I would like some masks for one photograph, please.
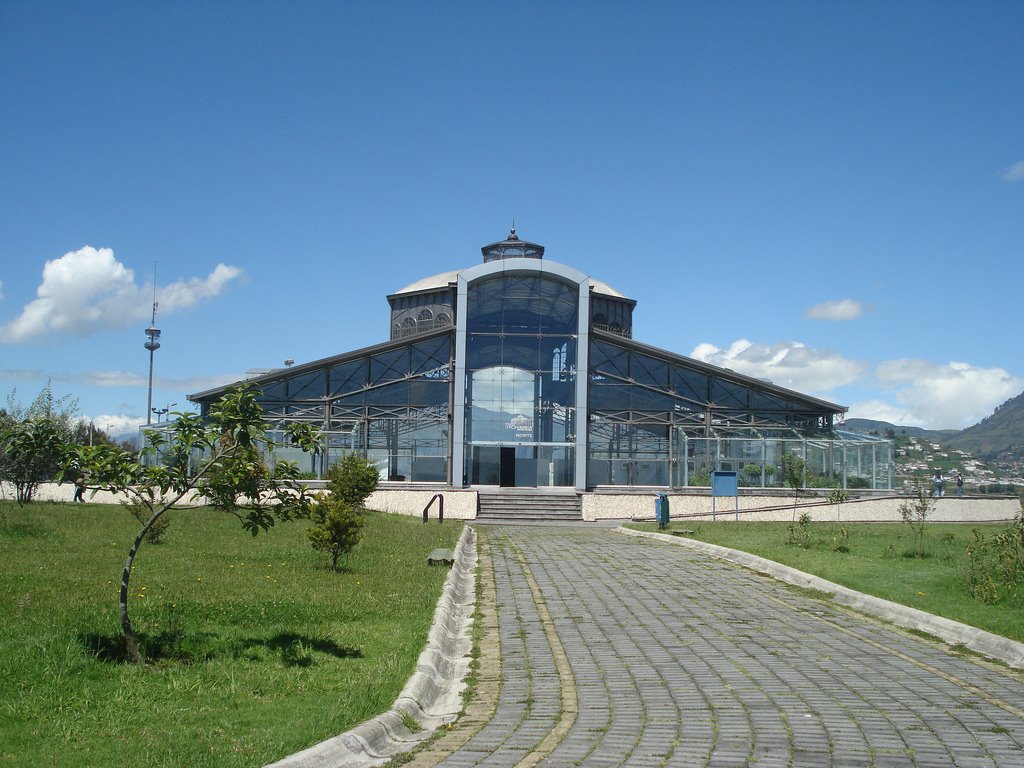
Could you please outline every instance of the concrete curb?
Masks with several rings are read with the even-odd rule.
[[[835,602],[906,628],[922,631],[937,637],[948,643],[962,645],[973,651],[1005,663],[1016,668],[1024,668],[1024,644],[983,630],[893,602],[861,593],[826,580],[748,553],[684,537],[619,527],[616,532],[632,536],[654,539],[697,551],[735,563],[793,585],[828,593]]]
[[[435,729],[456,719],[462,709],[461,696],[471,661],[472,639],[472,618],[475,608],[476,531],[470,526],[465,526],[455,550],[455,561],[439,599],[426,646],[418,659],[416,671],[408,681],[390,710],[332,738],[273,763],[266,768],[358,768],[382,764],[397,754],[409,751],[431,736]],[[403,714],[414,719],[421,726],[418,731],[410,731],[403,721]]]

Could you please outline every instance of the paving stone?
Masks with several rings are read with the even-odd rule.
[[[494,565],[503,680],[494,719],[439,765],[455,768],[474,766],[512,766],[531,754],[544,766],[638,766],[808,767],[913,766],[920,768],[1024,766],[1024,678],[1016,672],[980,665],[970,658],[950,655],[941,647],[799,593],[729,563],[683,549],[588,527],[490,527],[485,531]],[[563,714],[558,656],[548,639],[553,631],[570,667],[578,711]],[[553,729],[562,734],[541,753],[533,753]],[[531,590],[540,590],[545,620]]]

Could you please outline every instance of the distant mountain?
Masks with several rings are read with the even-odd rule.
[[[884,435],[888,430],[892,430],[896,435],[905,435],[929,442],[938,443],[949,440],[960,434],[955,430],[932,430],[911,426],[900,426],[884,421],[856,418],[852,418],[845,421],[843,428],[856,432],[869,434],[874,433]]]
[[[1024,460],[1024,391],[996,408],[995,412],[977,424],[962,431],[943,443],[948,447],[966,451],[982,459]]]

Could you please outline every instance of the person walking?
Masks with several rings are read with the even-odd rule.
[[[75,489],[73,500],[75,502],[80,502],[84,503],[84,492],[87,487],[85,476],[84,474],[79,474],[74,481]]]
[[[958,497],[962,497],[964,488],[964,480],[962,475],[958,470],[956,477],[956,493]]]
[[[933,479],[934,485],[934,497],[942,497],[943,484],[941,472],[940,470],[936,469]]]

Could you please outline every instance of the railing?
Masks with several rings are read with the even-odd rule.
[[[444,496],[440,493],[435,494],[424,508],[422,513],[423,523],[428,523],[429,511],[434,502],[438,500],[438,522],[443,524],[444,508]]]

